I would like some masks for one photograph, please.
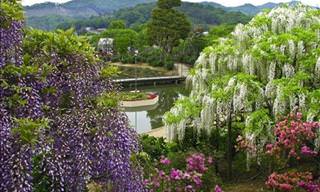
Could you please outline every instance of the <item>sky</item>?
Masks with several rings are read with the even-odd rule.
[[[237,6],[242,5],[246,3],[250,3],[256,5],[260,5],[269,2],[273,2],[277,3],[284,2],[288,2],[291,0],[184,0],[182,1],[196,2],[209,1],[214,2],[227,6]],[[36,3],[40,3],[49,1],[52,2],[63,3],[68,1],[70,0],[22,0],[22,4],[25,5],[31,5]],[[309,5],[320,7],[320,0],[299,0],[302,2]]]

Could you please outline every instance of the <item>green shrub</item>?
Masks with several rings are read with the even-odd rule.
[[[167,156],[167,155],[169,152],[169,145],[165,142],[164,138],[158,138],[146,135],[144,135],[140,137],[140,141],[142,148],[143,151],[149,155],[151,160],[159,160],[161,156]]]
[[[162,49],[157,47],[145,47],[141,52],[141,53],[138,58],[138,59],[140,62],[144,62],[150,64],[151,66],[158,67],[164,67],[168,69],[173,69],[174,65],[174,63],[173,58]]]
[[[180,41],[178,46],[173,49],[173,53],[172,54],[176,62],[184,63],[188,64],[193,65],[199,56],[201,51],[207,46],[207,42],[208,42],[204,36],[200,34],[195,34],[185,40],[182,40]]]

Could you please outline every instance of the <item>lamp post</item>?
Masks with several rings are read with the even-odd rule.
[[[139,91],[137,89],[137,77],[138,79],[137,74],[137,67],[135,67],[135,92]],[[134,61],[135,59],[134,63],[136,64],[137,63],[136,59],[137,61],[137,57],[139,53],[139,52],[136,48],[134,51]]]
[[[137,77],[138,79],[137,74],[137,67],[135,67],[135,92],[139,91],[137,89]],[[139,51],[136,49],[134,51],[134,62],[135,64],[138,62],[136,62]],[[137,112],[135,112],[135,128],[138,133],[137,120]]]

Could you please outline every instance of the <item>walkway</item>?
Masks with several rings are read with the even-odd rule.
[[[181,76],[167,76],[163,77],[148,77],[136,78],[118,79],[113,80],[113,82],[118,83],[123,83],[121,84],[130,83],[136,83],[134,82],[140,83],[144,83],[153,82],[157,83],[166,82],[177,82],[184,81],[185,79],[185,77]]]
[[[165,138],[166,136],[165,131],[165,127],[159,127],[161,128],[154,129],[148,132],[144,133],[145,134],[150,135],[148,136],[159,137],[157,138],[163,137]]]

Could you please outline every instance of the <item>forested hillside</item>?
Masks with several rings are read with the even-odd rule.
[[[122,1],[116,0],[74,0],[66,3],[61,4],[53,3],[47,3],[37,4],[30,6],[25,7],[25,12],[28,17],[35,17],[51,15],[57,15],[74,17],[81,16],[89,16],[105,14],[109,13],[110,15],[114,11],[124,8],[128,7],[132,7],[138,4],[146,3],[155,2],[155,0],[120,0]]]
[[[126,20],[129,25],[134,24],[140,24],[145,22],[150,16],[151,11],[155,5],[156,0],[92,0],[88,1],[84,0],[73,0],[64,4],[48,3],[43,3],[25,7],[25,10],[27,18],[27,25],[36,28],[47,30],[52,30],[58,27],[61,28],[65,28],[72,25],[76,26],[76,28],[85,26],[100,27],[106,27],[105,18],[113,17]],[[217,3],[204,1],[204,2],[194,4],[185,2],[182,4],[181,11],[185,13],[193,23],[203,25],[221,23],[235,23],[242,22],[247,19],[244,15],[250,16],[251,17],[266,9],[271,9],[280,5],[272,2],[257,6],[250,4],[246,4],[235,7],[227,7]],[[296,4],[296,1],[292,1],[290,4]]]
[[[43,3],[25,7],[25,11],[27,19],[27,25],[37,28],[48,30],[55,29],[58,24],[68,21],[79,19],[83,19],[88,18],[93,16],[108,15],[112,14],[113,12],[123,8],[133,7],[134,6],[142,3],[146,3],[155,2],[155,0],[100,0],[89,0],[91,1],[83,0],[74,0],[63,4],[51,3]]]
[[[222,9],[207,5],[200,4],[196,3],[191,3],[183,2],[181,7],[177,8],[177,9],[185,14],[194,26],[200,26],[204,28],[208,28],[211,25],[228,24],[245,23],[249,21],[250,18],[251,17],[239,12],[228,12]],[[107,27],[110,21],[116,19],[120,19],[125,21],[128,27],[136,26],[145,23],[149,20],[151,15],[151,11],[155,8],[156,4],[154,3],[150,3],[146,4],[141,4],[131,8],[122,9],[114,13],[112,17],[101,16],[99,17],[92,17],[88,19],[82,20],[75,20],[63,23],[58,26],[58,28],[66,29],[71,27],[75,27],[78,31],[85,27]]]

